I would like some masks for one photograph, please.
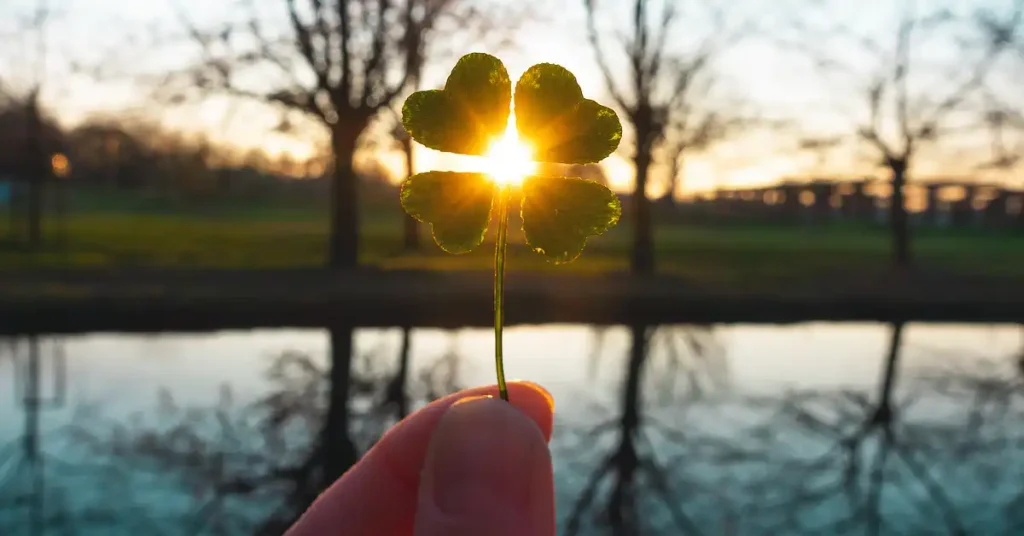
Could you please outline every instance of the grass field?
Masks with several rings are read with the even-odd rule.
[[[184,211],[121,203],[80,203],[61,221],[49,221],[46,228],[47,244],[39,251],[27,252],[10,244],[9,215],[0,213],[0,263],[2,269],[89,267],[259,268],[311,267],[324,264],[327,221],[324,213],[303,207],[235,205]],[[889,242],[884,229],[866,225],[834,224],[825,226],[726,225],[718,226],[662,226],[656,229],[657,261],[660,272],[685,276],[707,283],[758,284],[807,277],[843,277],[882,272],[888,268]],[[1024,277],[1024,232],[919,229],[915,232],[914,250],[919,267],[965,275]],[[453,270],[489,270],[494,253],[488,243],[469,255],[455,256],[443,253],[431,242],[428,230],[422,229],[422,251],[412,254],[400,252],[402,222],[397,207],[366,209],[363,214],[361,262],[385,268]],[[591,240],[581,259],[565,267],[553,266],[524,246],[518,221],[511,222],[510,270],[575,270],[581,273],[626,270],[631,228],[624,222],[604,236]]]

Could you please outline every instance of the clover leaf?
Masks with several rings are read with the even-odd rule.
[[[416,92],[407,99],[403,107],[403,124],[413,139],[427,147],[444,152],[472,155],[484,155],[496,138],[505,132],[510,112],[511,89],[509,76],[501,61],[487,54],[473,53],[462,57],[453,69],[444,89]]]
[[[491,216],[493,200],[497,187],[487,175],[479,173],[440,172],[434,171],[415,175],[403,184],[401,191],[402,204],[407,213],[420,221],[431,222],[434,240],[446,252],[457,254],[469,252],[483,242]]]
[[[618,198],[607,188],[597,182],[575,178],[531,177],[524,180],[522,210],[523,230],[528,244],[537,252],[546,255],[558,263],[571,262],[579,256],[588,237],[602,234],[619,221],[621,208]]]
[[[516,122],[519,135],[532,141],[536,160],[569,164],[582,164],[598,162],[611,154],[618,146],[622,136],[621,125],[614,111],[591,100],[583,98],[581,89],[572,73],[563,67],[552,64],[538,64],[527,70],[517,83],[515,93]]]
[[[482,156],[505,131],[510,113],[511,85],[507,71],[499,58],[476,52],[462,57],[453,69],[443,90],[418,91],[408,98],[403,108],[403,124],[414,140],[439,151]],[[586,98],[572,73],[561,66],[543,62],[528,69],[517,82],[514,97],[517,128],[521,138],[531,147],[536,160],[568,164],[599,162],[616,150],[623,132],[615,111]],[[524,183],[522,213],[527,244],[557,263],[573,261],[584,247],[587,237],[599,235],[617,223],[621,210],[617,197],[600,184],[580,179],[573,181],[550,177],[531,177]],[[410,177],[402,189],[402,204],[408,214],[432,226],[436,244],[450,253],[466,253],[481,244],[495,190],[469,184],[482,184],[480,177],[470,178],[463,174],[430,172]]]
[[[598,163],[617,149],[623,133],[616,112],[585,97],[573,73],[560,66],[546,62],[530,67],[517,82],[513,98],[511,80],[502,62],[491,55],[476,53],[463,56],[452,70],[443,89],[415,92],[403,105],[402,123],[413,139],[427,147],[444,152],[483,156],[507,130],[513,99],[518,136],[531,147],[534,160],[566,164]],[[482,243],[496,204],[499,220],[495,260],[495,354],[500,396],[508,400],[503,368],[502,345],[504,270],[509,208],[508,184],[500,187],[485,174],[432,171],[410,176],[401,188],[401,203],[406,213],[431,226],[435,242],[445,251],[458,254],[470,251]],[[581,254],[588,237],[602,234],[617,223],[622,212],[619,200],[608,188],[596,182],[577,178],[531,176],[523,179],[521,212],[524,234],[529,247],[558,264],[573,261]]]

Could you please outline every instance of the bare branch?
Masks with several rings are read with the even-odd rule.
[[[600,38],[597,30],[595,13],[596,11],[596,0],[584,0],[587,13],[587,26],[588,38],[594,51],[596,61],[601,72],[606,85],[606,89],[610,96],[620,108],[627,111],[632,109],[633,105],[628,102],[618,88],[613,74],[603,48],[600,43]]]
[[[879,78],[872,83],[868,92],[869,118],[867,125],[860,128],[857,133],[861,138],[873,145],[886,160],[896,158],[898,153],[887,144],[882,133],[882,103],[885,91],[887,87],[884,78]]]
[[[648,72],[645,60],[648,43],[648,30],[646,20],[646,0],[634,0],[633,17],[633,32],[632,41],[626,46],[632,69],[634,93],[637,99],[638,104],[642,105],[643,96],[647,96],[652,73]]]
[[[338,33],[338,43],[341,66],[340,83],[331,93],[332,99],[336,106],[341,102],[348,104],[352,101],[352,75],[350,41],[352,32],[349,9],[349,2],[345,0],[337,0],[337,8],[339,24]]]
[[[905,7],[905,13],[897,34],[896,51],[892,77],[895,93],[897,121],[906,151],[911,152],[914,141],[914,137],[911,131],[908,105],[908,72],[910,68],[910,43],[915,24],[914,16],[911,12],[911,7],[908,3]]]
[[[323,57],[317,55],[313,42],[313,35],[310,28],[300,19],[295,0],[286,0],[289,17],[292,29],[295,33],[299,50],[311,68],[316,78],[318,89],[329,90],[330,86],[328,75],[329,66]],[[323,27],[321,4],[320,0],[313,0],[314,8],[314,25]]]
[[[609,93],[633,124],[640,152],[654,151],[656,145],[663,143],[670,131],[695,127],[703,130],[695,135],[710,142],[718,139],[717,133],[734,133],[734,129],[713,129],[705,120],[727,121],[730,115],[721,111],[700,114],[711,105],[711,90],[716,79],[714,59],[749,36],[758,26],[758,18],[753,16],[730,25],[730,19],[735,19],[735,11],[713,2],[702,4],[710,21],[705,38],[692,45],[692,50],[678,50],[670,40],[679,31],[673,31],[674,23],[683,19],[678,2],[665,2],[656,17],[651,14],[652,6],[647,0],[635,0],[630,6],[630,34],[622,37],[622,50],[629,74],[621,78],[614,74],[596,26],[598,0],[584,0],[588,21],[588,36]],[[681,144],[688,149],[693,147],[694,132],[684,132]],[[629,87],[629,95],[624,94],[620,87]]]
[[[705,47],[688,60],[681,60],[675,63],[672,70],[675,74],[675,80],[672,86],[672,92],[665,107],[669,113],[681,107],[688,108],[692,105],[689,102],[690,90],[696,78],[704,74],[710,62],[712,53],[709,47]]]
[[[377,0],[377,9],[375,21],[366,27],[373,27],[373,38],[370,47],[369,58],[366,63],[363,79],[363,98],[366,99],[371,93],[375,84],[383,85],[386,74],[381,68],[384,64],[385,46],[385,40],[387,31],[385,17],[387,13],[391,8],[391,0]],[[370,11],[364,8],[368,20]]]
[[[650,57],[647,67],[653,78],[657,78],[662,66],[662,60],[667,47],[667,40],[671,33],[671,26],[676,18],[677,12],[676,3],[672,2],[666,2],[663,7],[657,34],[657,40]]]
[[[901,184],[912,159],[924,145],[964,133],[970,129],[962,119],[973,114],[981,118],[985,111],[969,109],[969,104],[982,94],[998,60],[1009,48],[1020,21],[1021,2],[1017,2],[1011,16],[988,14],[975,15],[977,26],[988,29],[989,38],[971,40],[956,33],[957,29],[970,29],[971,19],[940,8],[922,13],[913,10],[922,4],[904,2],[891,40],[856,34],[845,22],[823,25],[815,29],[803,19],[792,26],[804,36],[796,46],[824,72],[839,72],[855,79],[863,76],[863,62],[841,62],[834,56],[839,53],[829,45],[838,41],[857,45],[864,58],[876,65],[862,94],[867,104],[867,113],[864,119],[851,120],[851,139],[865,141],[880,157],[879,161],[894,170],[898,168]],[[922,59],[924,45],[916,46],[927,36],[940,37],[968,54],[977,50],[973,46],[980,43],[983,47],[968,61],[950,61],[947,73]],[[930,75],[938,79],[929,85],[916,87],[915,81],[927,80]],[[848,104],[838,103],[839,109],[848,108]],[[958,76],[966,70],[966,77]],[[903,225],[896,222],[894,229]]]
[[[970,96],[972,92],[980,88],[996,61],[998,54],[994,52],[987,56],[975,66],[970,77],[962,83],[933,109],[918,125],[913,135],[926,138],[933,137],[935,131],[948,114],[956,109]]]

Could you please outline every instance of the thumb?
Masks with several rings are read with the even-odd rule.
[[[555,514],[551,458],[545,439],[535,423],[509,403],[487,397],[466,399],[452,406],[441,419],[431,438],[420,483],[415,528],[415,536],[476,536],[482,534],[497,536],[553,536],[555,532]]]

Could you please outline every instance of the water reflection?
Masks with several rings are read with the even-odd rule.
[[[596,533],[600,527],[606,527],[611,534],[636,534],[647,525],[658,522],[644,505],[651,499],[671,520],[670,533],[699,533],[698,525],[687,513],[678,483],[668,476],[672,472],[658,458],[659,446],[675,441],[678,434],[664,422],[646,411],[649,407],[681,408],[703,398],[704,394],[728,386],[728,365],[712,330],[708,328],[651,327],[643,325],[629,326],[629,347],[622,372],[617,416],[593,424],[589,428],[569,427],[579,437],[570,445],[555,451],[567,460],[581,460],[573,468],[574,472],[586,475],[579,490],[574,490],[564,523],[564,534],[571,535]],[[593,381],[608,333],[602,330],[594,334],[595,350],[591,357],[590,377]],[[662,349],[654,356],[651,348]],[[589,447],[601,445],[594,453]]]
[[[553,449],[559,494],[559,531],[565,535],[700,534],[1014,534],[1024,530],[1024,451],[1024,373],[1024,330],[1017,328],[937,328],[900,324],[889,326],[829,327],[632,326],[598,329],[568,326],[511,330],[508,343],[515,373],[551,386],[560,405]],[[0,533],[7,535],[155,533],[168,534],[280,534],[326,484],[340,474],[392,424],[427,401],[467,385],[490,381],[486,331],[359,330],[337,325],[324,333],[280,336],[276,344],[269,334],[231,335],[229,346],[246,360],[214,360],[188,338],[120,343],[121,357],[110,340],[23,338],[2,343],[0,382],[13,382],[16,409],[0,407]],[[98,401],[77,393],[90,381],[98,391],[117,389]],[[255,354],[281,344],[267,361]],[[226,354],[229,349],[210,344],[211,353]]]
[[[352,327],[341,326],[330,329],[330,358],[326,365],[307,353],[286,350],[275,357],[266,369],[267,393],[246,404],[239,404],[230,383],[221,384],[215,404],[183,405],[168,388],[156,388],[156,408],[132,413],[128,418],[107,416],[100,404],[77,405],[69,424],[51,432],[49,448],[64,455],[65,465],[77,465],[89,473],[91,482],[69,481],[63,470],[44,484],[38,412],[40,356],[38,339],[5,341],[9,359],[35,375],[14,377],[23,394],[25,423],[21,441],[0,452],[0,533],[29,535],[74,533],[97,534],[167,531],[184,534],[280,534],[324,488],[351,465],[389,427],[417,405],[457,389],[459,355],[451,351],[410,379],[410,328],[403,329],[403,340],[394,373],[379,365],[392,358],[384,344],[359,353],[354,350]],[[65,496],[77,485],[91,493],[79,494],[74,505],[64,500],[45,505],[44,497]],[[7,475],[9,465],[15,464],[15,474]]]
[[[763,490],[772,497],[766,503],[773,508],[764,509],[762,525],[781,532],[862,533],[872,535],[881,533],[884,523],[897,532],[912,528],[904,524],[920,522],[894,505],[906,497],[892,490],[909,485],[924,494],[919,505],[938,509],[949,533],[963,534],[963,528],[946,493],[919,459],[913,435],[908,430],[905,413],[894,401],[904,324],[891,326],[891,336],[876,394],[847,390],[836,392],[801,391],[788,393],[777,404],[777,413],[762,426],[761,436],[772,435],[777,439],[770,448],[761,447],[756,455],[774,468]],[[893,500],[881,500],[891,494]]]
[[[27,338],[23,346],[10,341],[0,341],[0,359],[13,365],[16,380],[13,392],[14,403],[20,406],[23,417],[23,432],[19,439],[4,446],[0,443],[0,506],[21,507],[22,514],[17,522],[34,534],[41,534],[48,523],[45,515],[47,482],[45,478],[48,456],[42,451],[41,444],[43,439],[40,428],[41,413],[49,409],[62,407],[65,402],[66,384],[66,362],[63,347],[52,341],[47,345],[34,336]],[[7,524],[0,516],[0,529]],[[9,495],[1,492],[9,488],[13,490]]]
[[[708,399],[699,382],[688,382],[685,395],[671,400],[671,424],[653,417],[665,413],[665,400],[640,394],[677,378],[693,378],[700,368],[681,371],[672,366],[650,367],[652,330],[639,325],[630,328],[631,344],[620,395],[621,407],[618,419],[576,432],[582,438],[562,456],[568,459],[586,458],[590,473],[572,503],[563,527],[566,534],[865,534],[899,533],[960,534],[1015,534],[1021,529],[1017,505],[1024,499],[1024,486],[1008,475],[1020,474],[1024,436],[1018,433],[1023,405],[1020,374],[1006,372],[1019,361],[1019,354],[1005,358],[1002,373],[980,361],[965,369],[926,367],[907,380],[908,389],[901,389],[901,353],[906,325],[893,325],[875,389],[795,389],[770,396],[740,395],[728,401]],[[605,433],[615,437],[598,455],[586,451],[586,444],[600,444]]]

